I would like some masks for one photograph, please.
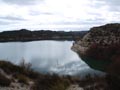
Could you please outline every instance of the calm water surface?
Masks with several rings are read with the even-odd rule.
[[[16,64],[19,64],[22,60],[23,59],[27,62],[33,63],[32,64],[32,68],[35,70],[42,72],[52,72],[60,74],[69,74],[73,75],[78,74],[83,74],[87,72],[95,72],[95,71],[91,69],[80,59],[76,53],[71,50],[71,47],[73,42],[71,41],[49,41],[45,40],[47,41],[42,41],[24,42],[16,42],[0,43],[0,59],[3,60],[7,60],[12,62]]]

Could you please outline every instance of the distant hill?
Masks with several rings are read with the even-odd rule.
[[[26,29],[22,29],[20,30],[6,31],[1,32],[0,35],[0,42],[4,42],[17,41],[23,41],[23,42],[27,41],[42,40],[77,40],[83,37],[87,32],[88,31],[72,31],[68,32],[62,31],[57,31],[43,30],[31,31]]]

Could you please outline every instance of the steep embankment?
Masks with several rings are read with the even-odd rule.
[[[119,61],[120,57],[120,24],[107,24],[105,25],[91,28],[89,32],[80,40],[75,42],[72,47],[72,51],[73,50],[78,53],[83,60],[91,67],[95,69],[101,70],[104,71],[109,69],[111,73],[112,72],[116,70],[114,69],[119,67],[115,67],[117,66],[115,65],[119,63],[119,65],[116,65],[119,66],[120,65],[120,59]],[[114,68],[113,70],[113,66],[114,64]],[[111,63],[112,61],[112,65]],[[112,66],[112,70],[111,68]]]

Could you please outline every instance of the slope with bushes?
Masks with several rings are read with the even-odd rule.
[[[51,75],[49,74],[42,74],[38,72],[33,71],[29,66],[31,65],[28,63],[22,62],[19,67],[15,65],[10,62],[4,61],[0,61],[0,90],[5,90],[3,89],[8,90],[6,89],[13,90],[65,90],[70,84],[70,82],[68,78],[67,77],[59,76],[56,74]],[[4,88],[8,87],[7,88],[7,89]]]
[[[107,72],[117,73],[119,72],[115,70],[116,66],[118,69],[120,65],[120,24],[118,23],[114,23],[116,24],[108,24],[101,26],[91,28],[89,32],[80,40],[74,43],[72,47],[72,51],[73,50],[78,53],[78,54],[83,60],[84,61],[91,67],[95,69],[100,70]],[[115,71],[117,72],[114,72]]]

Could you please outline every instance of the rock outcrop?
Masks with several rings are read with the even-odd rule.
[[[100,27],[95,27],[91,28],[89,32],[80,40],[74,43],[72,47],[72,50],[77,51],[75,52],[85,53],[88,48],[92,45],[95,44],[99,44],[103,46],[108,45],[119,43],[120,43],[120,24],[106,24],[108,25],[98,26]]]
[[[74,43],[72,47],[72,50],[78,53],[83,60],[91,67],[95,69],[99,69],[100,70],[105,71],[106,68],[109,68],[105,66],[111,66],[111,61],[112,63],[116,61],[118,62],[120,58],[120,48],[119,50],[120,46],[120,24],[117,23],[113,24],[107,24],[102,26],[96,27],[91,28],[89,32],[80,40],[75,42]]]

